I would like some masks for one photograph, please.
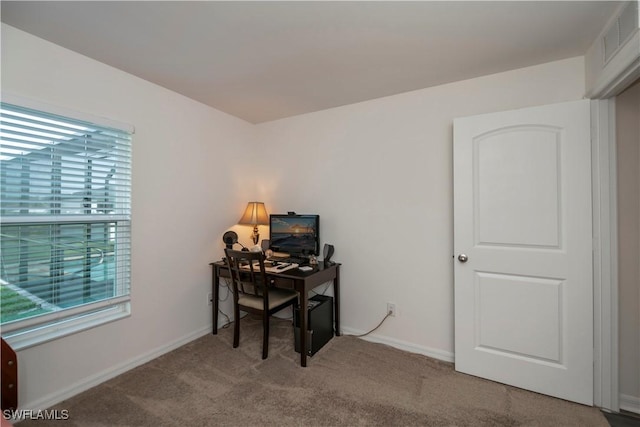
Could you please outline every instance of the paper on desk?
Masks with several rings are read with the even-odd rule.
[[[270,262],[265,262],[265,271],[271,273],[281,273],[293,269],[298,268],[300,264],[294,263],[278,263],[274,265]],[[259,269],[259,264],[256,260],[254,263],[254,268],[255,270]],[[244,269],[249,269],[248,265],[241,267]]]

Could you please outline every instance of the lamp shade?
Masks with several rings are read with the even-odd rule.
[[[263,202],[249,202],[245,211],[238,224],[247,225],[269,225],[269,217],[266,210],[265,206]]]

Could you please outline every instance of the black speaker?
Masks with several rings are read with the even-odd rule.
[[[332,265],[333,263],[331,260],[332,255],[333,257],[334,251],[334,246],[329,244],[324,244],[323,253],[324,263],[327,265]]]
[[[270,240],[268,239],[263,239],[261,242],[261,248],[263,252],[267,251],[270,247]]]

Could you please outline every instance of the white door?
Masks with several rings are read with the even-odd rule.
[[[455,367],[458,371],[557,397],[590,405],[593,401],[593,324],[590,110],[589,100],[578,101],[456,119],[454,125]]]

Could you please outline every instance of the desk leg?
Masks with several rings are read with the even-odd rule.
[[[214,265],[212,268],[212,319],[213,329],[212,334],[217,336],[218,322],[219,298],[219,273],[218,268]]]
[[[306,290],[303,282],[301,287],[301,291],[299,291],[300,299],[299,325],[300,337],[299,335],[300,343],[300,363],[302,367],[307,367],[307,336],[308,308],[308,304]]]
[[[335,336],[340,336],[340,276],[340,270],[339,265],[336,268],[336,272],[335,277],[333,281],[334,293],[334,302],[335,332]]]

